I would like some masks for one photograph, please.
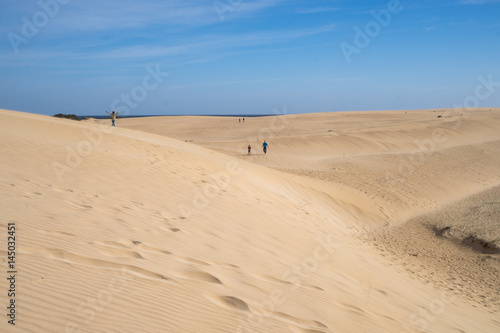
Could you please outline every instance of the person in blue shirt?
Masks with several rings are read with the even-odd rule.
[[[262,145],[264,153],[265,155],[267,152],[268,142],[267,144],[266,140],[264,140],[264,143]]]

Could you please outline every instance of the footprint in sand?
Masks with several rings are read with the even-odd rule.
[[[326,325],[319,321],[313,320],[307,320],[298,318],[284,313],[279,312],[274,314],[274,317],[279,320],[290,323],[299,327],[293,327],[294,332],[305,332],[309,333],[314,332],[325,332],[328,328]],[[319,328],[322,331],[318,331]]]
[[[30,247],[25,250],[27,254],[37,254],[51,259],[60,260],[69,264],[90,267],[96,269],[114,270],[118,271],[119,270],[126,271],[131,274],[143,278],[157,280],[165,280],[178,283],[177,281],[162,274],[151,271],[137,266],[117,263],[116,262],[99,259],[85,257],[68,252],[69,251],[42,247]]]
[[[254,277],[269,282],[277,284],[286,285],[296,285],[294,283],[276,278],[266,275],[254,274]],[[297,284],[299,287],[307,289],[314,290],[324,291],[324,289],[318,286],[311,285],[305,284]]]
[[[205,295],[206,300],[207,299],[216,305],[223,308],[230,310],[232,310],[248,312],[250,311],[248,304],[244,301],[236,297],[232,296]]]
[[[87,204],[74,201],[67,201],[66,203],[72,207],[82,210],[86,211],[91,210],[93,210],[93,206],[87,205]]]
[[[212,266],[224,268],[237,269],[241,268],[240,267],[236,265],[228,263],[212,262],[207,263]]]
[[[354,313],[359,314],[365,314],[366,312],[362,309],[360,307],[352,305],[345,303],[341,304],[341,306],[342,308]]]
[[[223,284],[218,278],[207,272],[195,270],[191,271],[189,271],[183,272],[177,275],[178,276],[185,279],[216,284]]]
[[[128,246],[127,246],[122,243],[113,241],[96,241],[98,242],[90,243],[88,244],[93,244],[102,246],[107,247],[125,248],[128,248]]]
[[[99,250],[100,253],[109,257],[116,258],[125,258],[140,259],[144,259],[144,257],[140,254],[137,252],[132,251],[116,250]]]
[[[42,196],[42,193],[38,192],[27,192],[23,194],[22,195],[22,196],[27,198],[31,199]]]
[[[195,259],[189,258],[179,257],[175,258],[179,261],[184,262],[190,264],[205,266],[211,266],[209,263]]]
[[[172,233],[176,233],[181,231],[182,230],[177,228],[171,227],[168,225],[166,226],[160,226],[159,229],[163,231],[171,232]]]
[[[142,241],[122,239],[121,242],[111,241],[100,241],[88,243],[94,245],[101,249],[103,253],[110,256],[125,257],[140,259],[144,259],[144,256],[139,252],[145,252],[158,254],[165,255],[171,255],[172,253],[166,250],[155,248],[143,243]],[[131,248],[133,248],[137,251],[132,251]]]
[[[50,187],[52,191],[62,193],[72,193],[75,191],[71,189],[60,188],[54,187],[50,185],[48,185],[49,189]]]

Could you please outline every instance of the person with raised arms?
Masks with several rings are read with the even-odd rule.
[[[115,113],[115,111],[112,111],[112,113],[110,113],[107,111],[105,112],[108,113],[110,115],[111,115],[112,126],[116,126],[115,125],[116,116],[121,112]]]

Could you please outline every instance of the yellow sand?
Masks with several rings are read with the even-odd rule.
[[[0,322],[0,331],[13,332],[467,332],[499,332],[500,324],[496,304],[480,304],[481,296],[465,298],[454,287],[451,279],[445,284],[419,278],[404,267],[404,261],[385,255],[368,240],[373,232],[403,225],[407,220],[440,210],[449,204],[500,185],[500,110],[439,110],[310,114],[247,119],[243,124],[236,118],[212,117],[166,117],[118,119],[116,129],[106,120],[80,122],[10,111],[0,111],[0,179],[2,270],[7,277],[7,223],[16,224],[16,326],[9,325],[7,315]],[[0,303],[7,314],[9,281],[0,280]],[[270,143],[268,154],[263,156],[260,146],[264,138]],[[252,155],[247,156],[247,145],[252,144]]]

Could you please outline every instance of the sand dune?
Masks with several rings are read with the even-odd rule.
[[[115,129],[106,121],[81,122],[9,111],[0,111],[1,159],[0,187],[3,239],[7,239],[7,223],[16,223],[17,237],[16,327],[9,325],[6,318],[0,322],[1,331],[44,332],[474,332],[498,332],[498,301],[458,288],[453,281],[412,273],[397,256],[405,255],[397,241],[407,238],[377,240],[378,233],[404,226],[408,219],[439,211],[450,204],[500,185],[499,110],[481,110],[465,113],[459,110],[425,110],[421,111],[290,115],[268,118],[248,118],[244,124],[233,118],[207,117],[167,117],[119,119]],[[269,154],[263,155],[258,148],[263,138],[270,142]],[[2,253],[2,270],[8,272],[5,246]],[[492,254],[488,269],[496,269],[496,254]],[[0,303],[8,305],[7,292],[1,292]],[[248,143],[255,147],[251,156],[245,155]],[[483,293],[495,293],[494,281]],[[5,291],[9,288],[4,278],[0,288]]]
[[[142,118],[123,120],[120,126],[159,134],[187,141],[262,165],[330,181],[350,188],[356,192],[357,198],[366,197],[384,210],[383,215],[388,223],[398,223],[439,208],[444,205],[500,184],[500,175],[498,165],[500,114],[498,109],[480,109],[473,112],[459,109],[436,110],[369,112],[341,112],[322,114],[289,115],[277,117],[247,118],[246,123],[238,123],[236,118],[190,117],[158,117],[152,121]],[[260,150],[261,142],[266,139],[271,143],[270,149],[272,153],[264,157]],[[246,156],[246,148],[250,143],[256,151],[251,157]]]

